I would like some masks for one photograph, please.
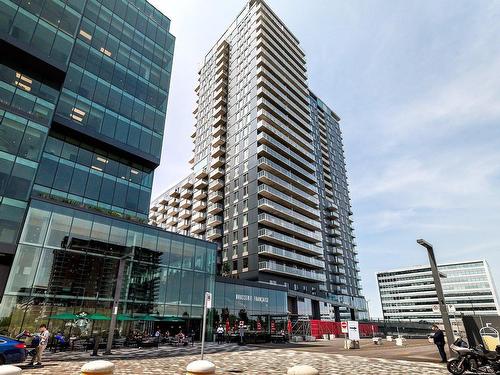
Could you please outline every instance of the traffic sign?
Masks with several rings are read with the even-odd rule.
[[[346,321],[342,321],[341,324],[341,333],[348,333],[348,322]]]

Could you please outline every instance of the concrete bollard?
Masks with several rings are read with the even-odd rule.
[[[287,374],[288,375],[319,375],[319,371],[313,367],[308,365],[299,365],[288,369]]]
[[[109,375],[113,374],[115,368],[114,364],[108,361],[102,360],[98,360],[86,363],[81,369],[81,375]]]
[[[21,374],[22,370],[18,367],[10,365],[0,365],[0,375],[17,375]]]
[[[216,367],[215,366],[212,362],[205,360],[197,360],[188,364],[187,368],[186,366],[186,371],[187,371],[186,375],[192,375],[211,374],[215,374]]]

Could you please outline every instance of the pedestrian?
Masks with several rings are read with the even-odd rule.
[[[30,365],[42,366],[42,355],[48,344],[50,333],[47,328],[46,324],[42,324],[39,328],[39,333],[40,340],[37,347],[36,348],[36,352],[35,356],[31,359]]]
[[[220,323],[216,330],[217,338],[217,342],[220,346],[221,343],[223,343],[224,337],[224,329],[222,325]]]
[[[442,360],[441,359],[442,364],[447,362],[447,356],[445,350],[445,340],[444,333],[435,323],[432,327],[433,332],[434,330],[433,341],[434,343],[437,347]]]

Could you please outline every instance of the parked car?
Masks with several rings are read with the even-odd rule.
[[[0,336],[0,365],[7,364],[12,364],[24,362],[26,359],[26,347],[25,343],[5,336]]]

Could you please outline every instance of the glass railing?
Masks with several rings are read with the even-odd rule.
[[[275,158],[279,160],[287,166],[291,168],[295,172],[297,172],[313,181],[316,181],[316,176],[312,173],[299,166],[291,160],[284,157],[274,150],[266,145],[262,144],[258,146],[258,153],[265,152]]]
[[[316,228],[320,228],[320,224],[319,222],[299,213],[281,205],[280,204],[265,198],[261,198],[258,202],[259,207],[264,205],[268,206],[277,211],[281,212],[295,221],[298,221],[309,225]]]
[[[317,196],[309,194],[300,189],[288,182],[287,182],[280,178],[266,171],[258,171],[258,178],[266,179],[270,180],[275,183],[291,192],[296,194],[302,198],[307,200],[317,205],[319,204],[319,199]]]
[[[280,198],[289,203],[297,207],[318,217],[319,216],[319,212],[317,209],[313,208],[294,198],[289,195],[283,193],[278,190],[267,185],[258,185],[258,193],[265,191],[275,196]]]
[[[315,253],[319,255],[323,255],[323,249],[320,247],[304,241],[300,240],[294,238],[274,231],[269,229],[259,229],[258,233],[259,237],[263,236],[268,237],[280,242],[293,246],[302,250],[311,252]]]
[[[288,149],[287,143],[282,143],[265,133],[262,133],[258,134],[258,140],[264,139],[268,142],[274,145],[285,153],[304,165],[309,168],[309,169],[314,171],[316,168],[315,164],[311,162],[309,162],[302,157],[300,156],[289,148]]]
[[[303,278],[319,281],[326,281],[326,276],[322,273],[317,272],[299,268],[292,267],[281,264],[276,263],[269,261],[260,261],[259,264],[259,270],[269,270],[289,275],[294,275]]]
[[[296,182],[304,187],[313,193],[317,194],[318,190],[317,186],[309,183],[303,179],[295,175],[288,170],[284,168],[272,161],[264,157],[258,158],[258,164],[265,164],[271,167],[281,174],[287,177],[291,180]]]
[[[321,241],[321,234],[318,232],[309,231],[294,224],[278,218],[268,214],[263,213],[258,215],[258,221],[265,221],[269,222],[298,234],[305,236],[317,241]]]
[[[291,251],[279,248],[269,245],[259,245],[258,250],[259,248],[259,254],[271,254],[286,259],[293,260],[313,266],[324,268],[324,261],[320,259],[314,258],[296,253]]]

